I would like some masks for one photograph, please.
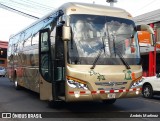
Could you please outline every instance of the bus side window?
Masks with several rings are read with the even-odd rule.
[[[31,40],[31,45],[35,45],[39,43],[38,42],[39,38],[38,33],[34,35]]]
[[[65,66],[64,62],[65,64],[64,57],[64,41],[62,39],[62,26],[58,26],[56,29],[56,35],[55,50],[55,59],[54,66],[55,64],[54,68],[55,72],[54,74],[55,76],[54,75],[55,80],[60,81],[64,80],[64,64]]]
[[[48,32],[43,32],[45,33],[41,33],[41,51],[44,52],[48,52],[49,51],[48,44]]]
[[[23,47],[26,47],[31,46],[31,38],[29,38],[23,42]]]
[[[62,38],[62,26],[58,26],[60,27],[57,27],[56,34],[56,44],[55,42],[56,46],[56,59],[58,59],[63,60],[64,58],[64,47],[63,43],[64,45]]]
[[[45,30],[40,31],[39,42],[40,40],[39,45],[39,66],[40,72],[42,76],[46,81],[51,82],[52,78],[51,80],[52,76],[51,78],[52,72],[51,70],[52,66],[51,57],[50,53],[49,49],[50,51],[50,42],[49,35],[50,37],[49,32],[50,30],[49,29],[45,29]]]

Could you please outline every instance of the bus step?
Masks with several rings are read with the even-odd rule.
[[[58,96],[58,98],[64,101],[65,101],[65,96]]]

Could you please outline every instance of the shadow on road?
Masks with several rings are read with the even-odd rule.
[[[157,95],[152,98],[153,99],[154,99],[158,101],[160,101],[160,96],[159,95],[157,96]]]

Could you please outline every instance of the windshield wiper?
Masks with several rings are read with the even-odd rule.
[[[113,45],[115,54],[117,54],[123,63],[126,67],[126,69],[131,69],[129,65],[125,59],[124,58],[120,51],[117,52],[118,49],[116,49],[115,41],[115,37],[113,35]]]
[[[129,65],[120,52],[117,52],[115,48],[115,52],[119,57],[123,63],[126,67],[126,69],[131,69]],[[104,45],[99,51],[99,52],[96,58],[93,63],[92,67],[89,69],[94,69],[96,65],[97,61],[98,61],[103,49],[106,47]]]
[[[104,45],[99,51],[99,52],[96,58],[93,63],[91,68],[89,69],[94,69],[98,60],[99,60],[99,58],[102,52],[102,49],[106,48],[105,47]]]
[[[131,69],[129,65],[125,59],[124,58],[120,51],[117,52],[118,48],[117,50],[115,46],[115,40],[113,36],[114,51],[116,55],[117,54],[123,63],[126,67],[126,69]]]
[[[105,52],[105,48],[106,46],[103,39],[102,38],[103,44],[103,46],[101,47],[97,56],[93,63],[91,68],[89,69],[94,69],[96,65],[97,61],[98,61],[103,49],[104,49],[104,54]]]
[[[113,43],[114,53],[116,57],[116,53],[118,55],[120,59],[126,67],[126,69],[131,69],[129,65],[120,52],[119,50],[117,53],[116,48],[115,42],[115,38],[113,35]],[[103,47],[101,47],[97,56],[93,63],[91,68],[89,69],[94,69],[98,60],[99,60],[99,58],[101,55],[103,48],[104,50],[105,55],[106,53],[105,49],[106,45],[104,44],[104,40],[102,38],[103,43]],[[111,40],[109,36],[108,30],[107,28],[107,30],[108,36],[107,36],[110,43],[110,39]]]
[[[119,57],[123,63],[126,67],[126,69],[131,69],[129,65],[120,52],[120,50],[118,53],[115,49],[115,52]]]

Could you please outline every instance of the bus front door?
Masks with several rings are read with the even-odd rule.
[[[64,43],[62,40],[62,26],[60,26],[56,28],[56,38],[54,50],[54,54],[50,51],[53,51],[53,49],[51,49],[50,34],[49,35],[50,31],[49,29],[42,30],[40,31],[39,40],[39,63],[40,79],[40,98],[43,100],[51,100],[55,101],[60,100],[65,100],[64,96],[65,94],[65,89],[64,72],[65,68],[64,59]],[[52,53],[53,55],[50,54]]]
[[[53,72],[53,65],[51,60],[52,60],[51,56],[51,52],[49,33],[49,29],[44,29],[39,32],[39,64],[40,80],[39,84],[40,86],[40,99],[43,100],[52,100],[52,88]]]
[[[65,72],[65,66],[64,51],[64,41],[62,39],[62,31],[63,25],[58,25],[56,28],[56,35],[55,48],[55,52],[54,67],[54,79],[52,83],[53,83],[53,92],[54,90],[58,93],[54,94],[58,96],[56,97],[61,100],[65,100],[65,76],[64,78]]]

